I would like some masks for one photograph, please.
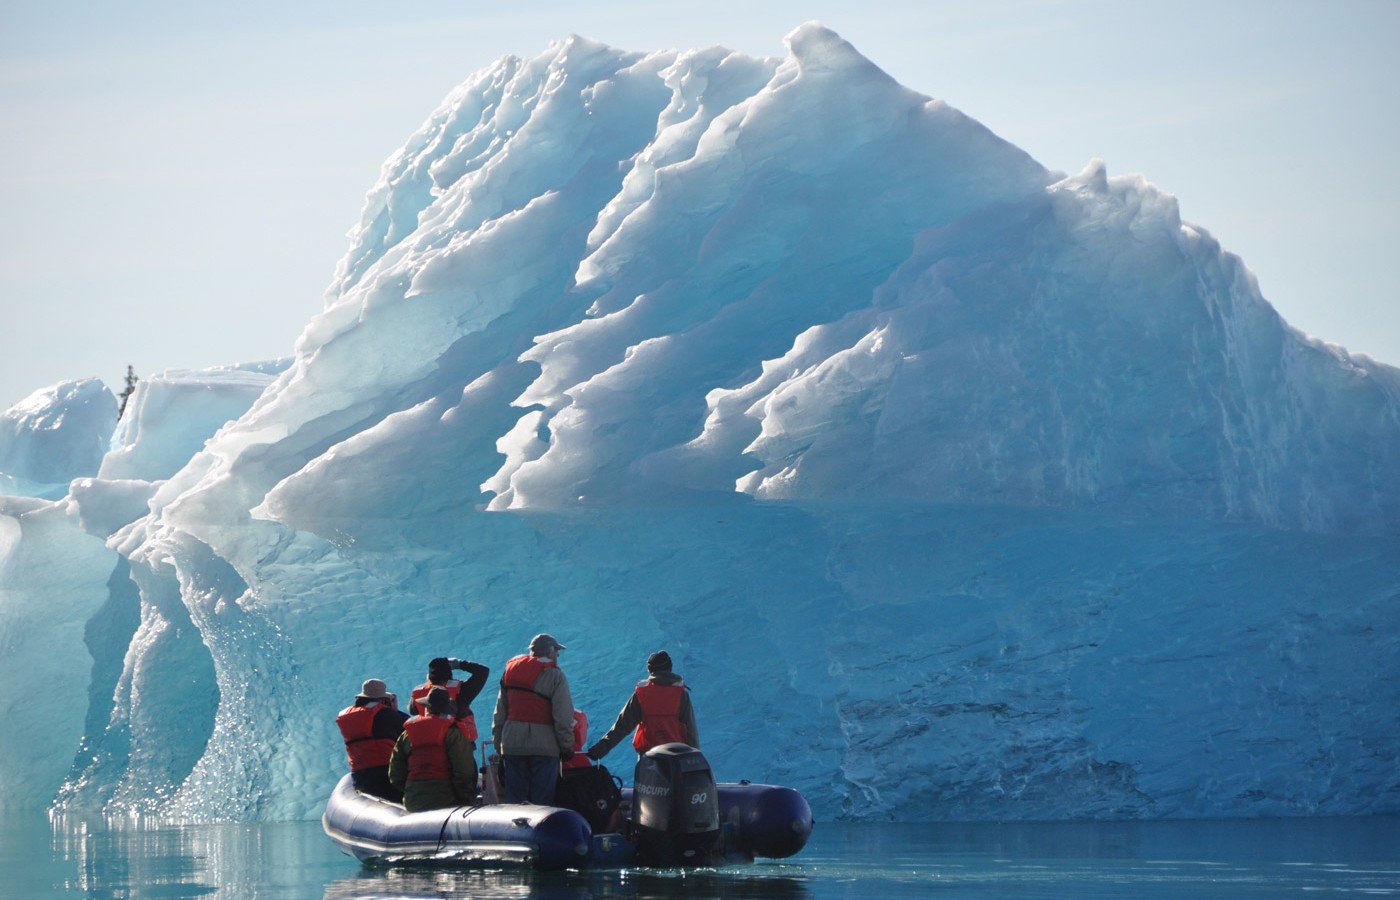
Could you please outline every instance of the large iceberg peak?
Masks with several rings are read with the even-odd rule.
[[[643,54],[624,51],[598,40],[575,33],[570,33],[565,39],[550,43],[550,49],[554,51],[551,63],[560,69],[577,68],[586,64],[588,60],[603,57],[626,58],[639,59]]]
[[[892,82],[892,78],[838,34],[818,21],[813,20],[799,26],[785,36],[784,42],[800,70],[808,73],[823,72],[838,73],[847,77],[874,77]]]
[[[365,245],[361,228],[341,269],[367,268],[302,336],[295,368],[252,414],[210,449],[233,460],[253,435],[274,435],[280,450],[194,487],[285,524],[311,525],[349,466],[384,460],[373,480],[388,485],[424,470],[390,465],[408,422],[421,419],[447,441],[441,474],[458,502],[500,510],[742,494],[764,499],[891,499],[1097,507],[1107,503],[1318,530],[1384,530],[1400,510],[1389,419],[1344,416],[1307,386],[1329,381],[1338,358],[1316,354],[1271,311],[1247,270],[1199,228],[1182,224],[1175,198],[1138,176],[1109,176],[1102,159],[1069,177],[1050,172],[967,116],[897,84],[832,30],[812,21],[789,34],[787,60],[756,60],[725,50],[633,54],[573,35],[532,60],[502,63],[468,80],[395,158],[371,196],[382,209],[417,209],[396,244]],[[1323,459],[1368,447],[1357,459],[1364,477]],[[466,420],[487,428],[462,445],[445,437]],[[1388,367],[1351,360],[1385,385],[1396,377]],[[1365,387],[1340,378],[1334,388],[1369,404]]]

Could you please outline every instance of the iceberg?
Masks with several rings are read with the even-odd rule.
[[[0,415],[0,492],[8,495],[62,498],[71,479],[96,474],[118,416],[117,400],[97,377],[62,382],[37,391]]]
[[[575,35],[531,60],[508,57],[463,82],[384,165],[325,298],[285,362],[151,378],[105,452],[65,470],[61,488],[0,502],[0,647],[0,675],[28,700],[76,684],[84,701],[54,709],[42,738],[0,737],[0,754],[29,756],[0,777],[0,805],[237,821],[315,816],[345,765],[332,714],[371,675],[404,694],[434,655],[470,657],[497,668],[539,630],[561,636],[576,701],[597,723],[621,707],[649,651],[666,646],[687,678],[717,774],[797,786],[821,815],[913,819],[1334,815],[1400,811],[1400,530],[1400,370],[1300,335],[1273,312],[1247,268],[1143,177],[1110,175],[1097,159],[1073,176],[1050,171],[961,112],[900,85],[832,31],[812,22],[789,34],[785,58],[754,58],[722,49],[629,53]]]
[[[104,480],[136,479],[162,482],[183,467],[218,429],[245,413],[291,360],[279,360],[200,370],[165,370],[139,382],[129,400],[129,412],[112,437],[112,448],[102,457],[98,477]]]

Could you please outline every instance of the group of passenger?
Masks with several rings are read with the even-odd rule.
[[[648,677],[637,685],[608,732],[584,752],[588,728],[587,715],[574,708],[568,680],[558,662],[565,645],[546,632],[532,638],[527,652],[508,660],[501,680],[491,727],[492,746],[504,772],[503,802],[553,805],[562,769],[590,767],[635,730],[633,745],[640,755],[663,743],[678,742],[699,746],[698,730],[688,690],[665,650],[652,653],[647,660]],[[367,679],[352,705],[338,714],[337,723],[343,736],[354,786],[360,791],[403,803],[409,812],[477,803],[479,793],[489,800],[493,792],[480,785],[475,757],[479,733],[470,705],[487,683],[491,670],[473,661],[440,657],[429,661],[426,682],[412,690],[408,714],[398,710],[397,698],[380,678]],[[454,670],[468,674],[466,682],[453,678]]]

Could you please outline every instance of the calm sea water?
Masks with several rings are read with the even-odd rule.
[[[864,900],[935,895],[954,897],[1271,897],[1325,894],[1400,895],[1400,818],[1193,822],[895,825],[820,823],[807,849],[793,860],[711,871],[626,871],[538,875],[523,872],[368,868],[337,852],[315,822],[250,825],[198,825],[129,830],[77,824],[54,827],[42,816],[0,818],[0,897],[286,897],[293,898],[440,897],[651,898],[688,897],[763,898],[849,897]]]

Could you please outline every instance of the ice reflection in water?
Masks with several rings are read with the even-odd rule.
[[[663,900],[667,898],[730,898],[734,900],[780,900],[813,897],[808,878],[773,875],[763,872],[767,865],[743,870],[646,872],[634,870],[604,872],[540,874],[520,872],[480,871],[437,871],[424,869],[366,870],[353,877],[341,879],[327,885],[324,895],[327,900],[355,900],[391,896],[397,898],[438,898],[448,896],[499,898],[531,897],[552,900]]]
[[[0,864],[8,868],[22,860],[18,896],[195,897],[207,895],[252,897],[276,892],[288,896],[305,896],[305,891],[325,883],[346,869],[343,856],[325,853],[325,837],[314,823],[229,824],[116,826],[98,821],[58,818],[50,824],[37,816],[20,820],[8,816],[0,820]]]
[[[682,871],[635,870],[540,874],[518,871],[364,867],[336,851],[316,823],[118,827],[76,820],[51,823],[41,815],[19,816],[0,816],[1,897],[389,897],[699,898],[913,897],[917,896],[1148,897],[1208,896],[1215,897],[1305,896],[1318,892],[1400,896],[1400,818],[1200,822],[893,825],[822,823],[805,853],[793,860],[720,870]]]

